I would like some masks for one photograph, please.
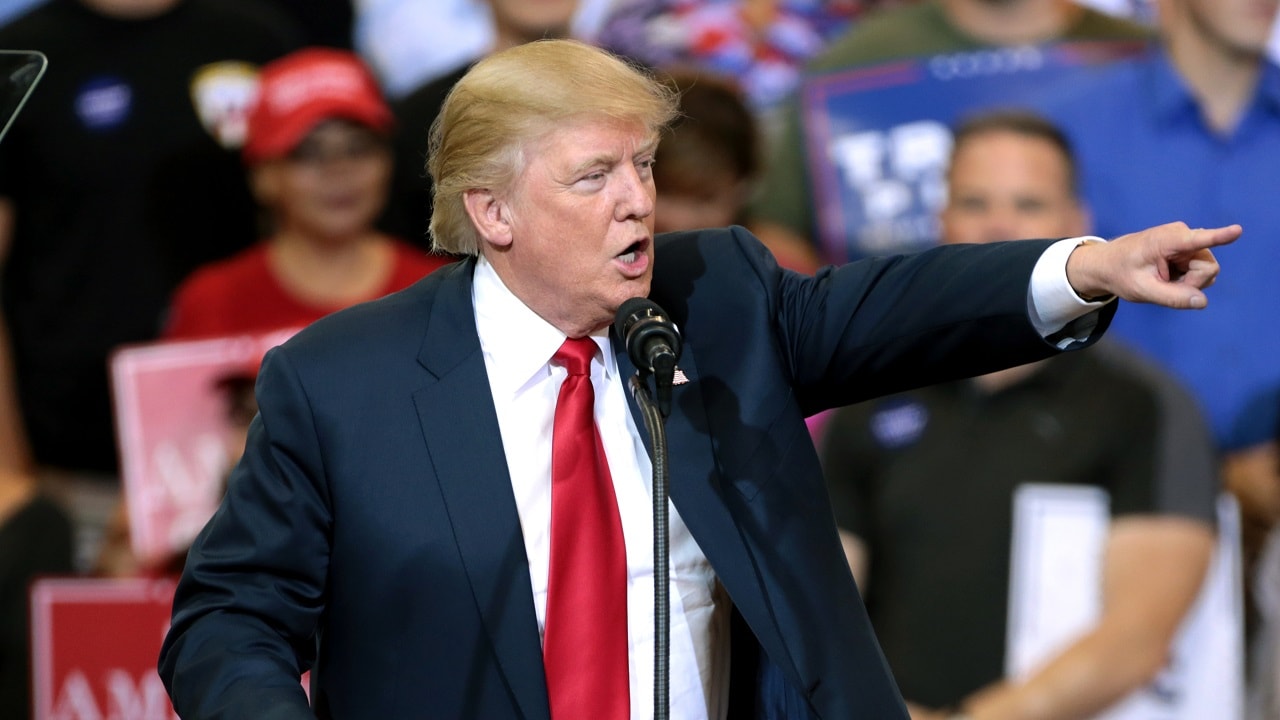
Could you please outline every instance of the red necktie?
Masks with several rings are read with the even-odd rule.
[[[552,720],[625,720],[629,718],[628,635],[626,597],[627,569],[621,521],[600,434],[594,420],[594,396],[589,363],[599,347],[589,338],[569,338],[553,357],[553,362],[563,365],[569,372],[560,389],[554,419],[552,461],[551,549],[544,640],[544,659]]]

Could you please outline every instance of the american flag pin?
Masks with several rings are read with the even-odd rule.
[[[688,383],[689,379],[684,371],[677,367],[674,371],[672,382],[673,385],[679,385]]]

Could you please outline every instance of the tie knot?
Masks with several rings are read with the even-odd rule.
[[[589,375],[590,364],[598,347],[594,341],[587,337],[585,338],[567,338],[560,348],[553,357],[555,361],[565,367],[569,375]]]

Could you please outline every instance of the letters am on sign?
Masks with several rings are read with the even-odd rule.
[[[38,720],[177,720],[156,668],[159,649],[169,625],[175,583],[169,579],[39,579],[31,589],[33,705]]]

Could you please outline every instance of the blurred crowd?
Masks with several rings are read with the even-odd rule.
[[[1243,239],[1217,253],[1224,270],[1205,310],[1189,314],[1127,305],[1118,311],[1106,348],[863,404],[812,420],[848,558],[891,667],[916,719],[1092,718],[1168,678],[1176,639],[1221,558],[1239,558],[1239,658],[1248,704],[1240,719],[1280,720],[1280,328],[1270,313],[1280,307],[1280,205],[1280,67],[1275,63],[1277,0],[379,0],[12,0],[0,4],[0,49],[43,51],[49,69],[0,146],[0,719],[29,717],[28,590],[36,577],[151,577],[180,571],[183,556],[137,557],[130,532],[111,358],[121,347],[279,332],[404,288],[454,259],[431,249],[427,132],[454,83],[485,53],[548,37],[575,37],[632,58],[678,89],[683,116],[657,149],[657,231],[745,224],[794,270],[941,243],[1094,236],[1104,240],[1173,219],[1197,228],[1242,223]],[[1099,607],[1088,628],[1021,674],[1011,673],[1008,640],[1017,497],[1028,483],[1098,489],[1105,499],[1108,532],[1097,559]],[[254,359],[218,375],[231,458],[253,416]]]

